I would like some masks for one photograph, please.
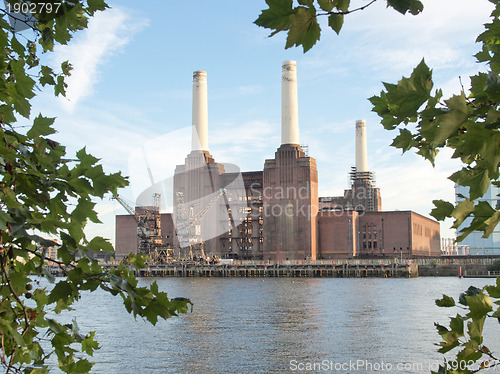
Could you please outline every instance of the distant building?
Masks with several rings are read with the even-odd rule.
[[[53,240],[50,240],[55,244],[44,247],[43,248],[43,249],[45,253],[45,257],[48,258],[56,260],[58,258],[57,255],[57,248],[58,244],[57,241]],[[55,266],[56,264],[55,262],[48,260],[47,263],[50,266]]]
[[[465,239],[457,244],[464,246],[468,246],[468,253],[471,255],[500,255],[500,225],[498,225],[487,239],[482,237],[484,233],[479,231],[474,231],[468,235]],[[498,195],[500,193],[500,189],[491,184],[485,195],[480,200],[486,201],[494,208],[499,206],[500,202]],[[455,185],[456,203],[464,199],[458,195],[468,196],[469,192],[469,188],[463,186]],[[472,221],[472,217],[469,217],[461,224],[457,230],[457,236],[462,229],[469,226]]]

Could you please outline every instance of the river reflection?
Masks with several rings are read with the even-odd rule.
[[[189,297],[195,304],[193,312],[167,321],[160,320],[155,327],[141,320],[135,321],[124,309],[119,298],[114,298],[102,292],[85,295],[68,318],[76,316],[82,331],[96,330],[102,349],[95,352],[95,373],[258,373],[312,372],[298,370],[300,365],[322,364],[322,369],[335,369],[321,372],[356,373],[373,372],[362,367],[342,369],[339,364],[353,362],[404,364],[414,366],[392,372],[430,372],[429,367],[442,361],[434,345],[440,339],[434,328],[434,322],[447,323],[447,318],[457,311],[436,307],[433,301],[444,293],[455,297],[472,284],[481,287],[492,280],[467,280],[455,278],[384,279],[372,278],[357,279],[237,278],[157,278],[160,289],[167,291],[170,297]],[[498,326],[492,326],[495,330],[491,336],[497,344]],[[142,279],[143,284],[151,283],[154,279]]]

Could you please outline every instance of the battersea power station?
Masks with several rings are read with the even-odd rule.
[[[243,172],[233,165],[217,163],[217,155],[210,154],[208,145],[207,74],[201,70],[193,73],[192,147],[183,164],[176,166],[173,181],[173,213],[160,213],[157,205],[135,207],[128,215],[116,215],[116,257],[120,259],[132,252],[144,252],[154,256],[163,254],[164,258],[180,259],[211,258],[273,261],[354,258],[402,258],[433,257],[441,255],[439,223],[412,211],[382,211],[381,190],[376,187],[374,173],[368,170],[366,124],[362,119],[355,122],[356,162],[350,173],[351,186],[340,196],[318,197],[318,172],[315,159],[309,156],[300,145],[298,114],[297,69],[295,61],[285,61],[282,66],[282,108],[281,139],[273,158],[263,160],[263,170]]]

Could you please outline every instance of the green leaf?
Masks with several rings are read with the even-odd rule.
[[[14,35],[13,35],[11,39],[11,46],[12,50],[20,56],[24,56],[25,51],[25,47],[20,43],[19,42]]]
[[[298,0],[298,2],[300,5],[304,5],[308,7],[314,7],[313,2],[315,1],[313,0]]]
[[[339,34],[341,29],[343,25],[344,20],[344,16],[341,14],[331,14],[328,18],[328,23],[331,28],[338,34]]]
[[[451,307],[455,306],[455,301],[453,298],[446,295],[443,295],[443,298],[435,301],[436,305],[440,307]]]
[[[82,351],[91,356],[93,356],[94,351],[100,349],[98,342],[97,343],[94,339],[95,337],[95,333],[96,332],[92,331],[81,341]]]
[[[437,156],[438,152],[438,150],[432,147],[430,147],[422,146],[416,153],[421,156],[430,161],[433,166],[435,166],[435,157]]]
[[[418,0],[387,0],[387,6],[393,8],[402,14],[406,14],[409,10],[411,14],[416,15],[420,13],[423,9],[423,4]]]
[[[22,335],[17,331],[17,327],[14,321],[8,321],[0,317],[0,326],[2,331],[8,331],[12,338],[18,346],[25,346],[26,344],[24,339]]]
[[[57,76],[56,83],[54,87],[54,90],[55,96],[59,96],[60,95],[65,96],[66,94],[67,83],[64,81],[64,77],[60,75],[61,76]]]
[[[453,225],[453,228],[458,228],[465,219],[475,210],[473,201],[466,199],[467,200],[459,201],[457,204],[454,209],[452,213],[452,216],[456,219]]]
[[[110,253],[114,251],[114,249],[112,245],[108,240],[101,237],[95,237],[88,243],[87,247],[91,250],[96,252],[105,251],[103,252],[108,252]]]
[[[336,4],[336,8],[340,11],[343,12],[347,12],[350,4],[350,0],[337,0]]]
[[[483,132],[480,138],[482,140],[482,144],[479,149],[479,155],[485,160],[487,167],[488,173],[494,178],[498,178],[498,174],[500,162],[500,133],[498,130],[495,132],[491,131]]]
[[[335,5],[335,4],[333,0],[318,0],[318,3],[321,9],[327,12],[331,12]]]
[[[423,59],[414,70],[409,78],[403,77],[396,85],[383,83],[387,91],[385,97],[390,114],[394,117],[400,118],[413,117],[419,109],[430,97],[430,93],[433,85],[432,80],[432,72],[426,65]]]
[[[79,359],[79,360],[68,365],[67,370],[68,373],[81,374],[88,374],[92,368],[94,364],[95,363],[91,363],[86,359]]]
[[[96,11],[102,11],[110,7],[105,3],[105,1],[103,0],[88,0],[87,2],[90,13],[92,14]]]
[[[471,200],[473,200],[483,196],[486,192],[490,184],[490,180],[488,170],[481,167],[477,167],[473,168],[464,168],[452,174],[449,179],[461,186],[470,186],[469,195]]]
[[[72,297],[73,293],[73,287],[69,282],[62,280],[57,283],[49,294],[48,301],[49,304],[52,303],[62,300],[62,301],[66,302]]]
[[[60,323],[53,319],[47,319],[49,329],[55,334],[59,334],[66,331],[66,327],[60,324]]]
[[[42,76],[39,79],[40,85],[41,83],[43,87],[44,86],[48,84],[51,85],[55,85],[54,74],[53,70],[50,67],[46,66],[42,66],[41,68],[41,72]]]
[[[451,217],[454,209],[454,205],[449,202],[442,200],[433,200],[433,204],[437,207],[433,209],[430,214],[434,218],[439,221],[443,221],[446,217]]]
[[[496,285],[486,286],[485,288],[487,291],[490,297],[495,298],[500,298],[500,277],[497,277],[496,280]]]
[[[150,259],[147,255],[143,254],[137,254],[131,253],[126,257],[126,261],[137,269],[142,269],[146,267],[146,261]]]
[[[404,129],[399,129],[400,133],[396,138],[395,137],[391,146],[402,149],[403,153],[407,151],[418,144],[417,143],[413,138],[413,135],[410,130]]]
[[[86,166],[90,166],[96,164],[99,160],[99,159],[86,152],[86,147],[85,147],[81,149],[76,153],[77,158]]]
[[[469,113],[464,93],[459,96],[456,95],[445,101],[447,105],[449,112],[436,118],[438,122],[438,129],[435,137],[430,144],[438,145],[442,143],[452,135],[455,134],[468,118]]]
[[[0,211],[0,230],[6,230],[7,228],[7,224],[15,222],[13,218],[7,213],[3,211]]]
[[[10,65],[15,76],[16,84],[16,90],[22,98],[30,99],[35,96],[33,90],[34,88],[35,82],[32,78],[28,76],[25,70],[26,68],[24,59],[20,58],[17,60],[13,60]]]
[[[473,320],[467,323],[468,331],[471,340],[475,341],[475,344],[480,345],[481,345],[483,341],[483,336],[482,338],[484,324],[485,320],[484,315],[480,317],[476,316],[472,318]]]
[[[471,223],[470,227],[476,230],[484,232],[483,238],[487,238],[493,231],[496,226],[500,220],[500,211],[493,209],[487,201],[479,201],[475,206],[474,217]]]
[[[478,61],[479,62],[486,62],[490,60],[491,60],[492,56],[491,57],[490,52],[487,48],[483,47],[483,50],[474,55]]]
[[[65,61],[61,63],[61,68],[63,75],[68,76],[70,76],[73,69],[72,65],[68,62],[70,61]]]
[[[467,306],[468,305],[467,296],[473,296],[481,294],[482,290],[476,287],[472,286],[470,286],[465,292],[460,294],[459,299],[459,303],[465,306]]]
[[[275,30],[270,36],[274,36],[277,32],[289,29],[290,21],[290,15],[294,13],[292,8],[293,2],[292,0],[265,0],[269,7],[269,9],[263,10],[259,17],[254,21],[256,25],[274,30]]]
[[[409,12],[413,15],[417,15],[422,12],[424,7],[422,2],[418,0],[414,0],[410,2]]]
[[[450,318],[450,329],[460,337],[464,335],[464,320],[462,316],[458,314],[457,313],[456,317]]]
[[[298,7],[294,14],[290,15],[290,24],[285,49],[289,48],[295,45],[296,46],[302,45],[304,53],[308,51],[320,38],[321,29],[317,21],[315,8]]]
[[[51,118],[45,117],[39,114],[35,119],[31,128],[27,134],[28,137],[37,138],[35,137],[45,136],[56,133],[52,126],[56,118]]]

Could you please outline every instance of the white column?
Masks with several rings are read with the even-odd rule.
[[[193,86],[192,121],[192,150],[204,150],[208,151],[208,114],[207,91],[207,73],[204,71],[195,71],[193,74]]]
[[[366,120],[357,120],[356,123],[356,172],[368,172],[367,155],[367,147],[366,124]]]
[[[282,65],[282,140],[281,144],[300,144],[299,132],[298,111],[297,77],[297,69],[295,61],[284,61]]]

